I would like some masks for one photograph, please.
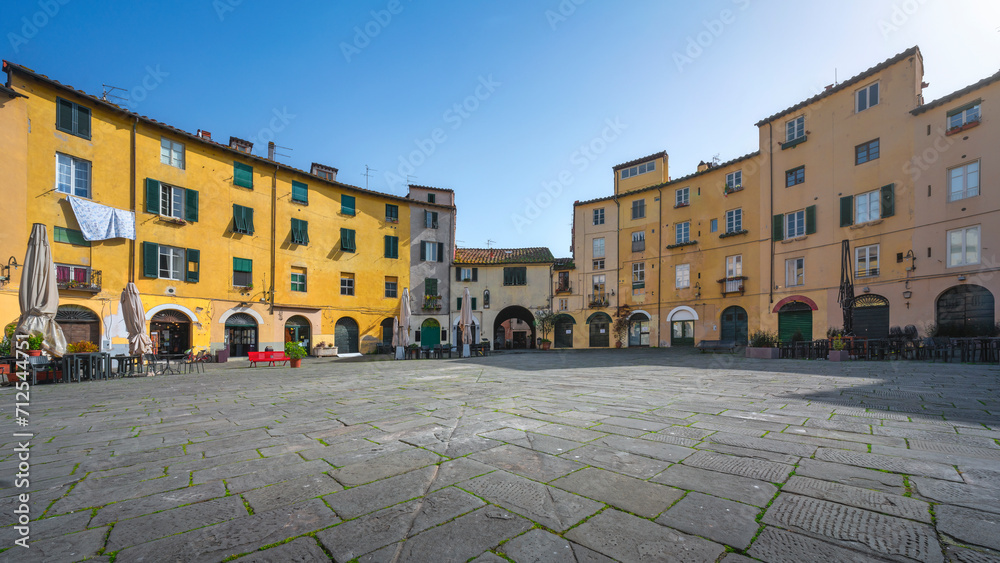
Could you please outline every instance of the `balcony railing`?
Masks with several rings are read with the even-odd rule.
[[[422,308],[425,310],[440,310],[442,306],[441,303],[441,296],[431,296],[427,295],[429,296],[425,296]]]
[[[717,280],[721,285],[722,293],[724,295],[735,293],[743,294],[745,290],[745,282],[748,278],[745,276],[734,276],[728,277]]]
[[[89,279],[83,281],[69,280],[65,280],[57,281],[57,285],[58,289],[96,293],[100,292],[102,288],[102,271],[98,270],[91,270],[89,273]]]
[[[562,283],[564,282],[559,282],[556,287],[555,292],[558,293],[570,293],[572,292],[571,288],[571,284],[568,282]]]
[[[856,278],[874,277],[879,275],[879,270],[878,266],[873,268],[859,268],[856,273]]]
[[[590,308],[597,308],[608,307],[609,303],[608,294],[604,293],[596,293],[590,295],[589,304]]]

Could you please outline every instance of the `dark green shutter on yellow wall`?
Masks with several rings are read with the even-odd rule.
[[[817,229],[816,222],[817,222],[816,211],[816,206],[812,205],[807,207],[805,211],[806,235],[815,234]]]
[[[146,212],[155,214],[159,214],[160,204],[160,185],[159,181],[149,178],[145,179],[146,207]]]
[[[253,167],[236,161],[234,161],[234,176],[233,180],[235,185],[253,189]]]
[[[341,213],[345,215],[352,215],[352,216],[356,214],[356,204],[355,197],[346,195],[342,195],[341,200],[342,206]]]
[[[881,187],[881,204],[880,209],[882,218],[890,217],[894,215],[894,183]]]
[[[394,236],[385,236],[385,258],[398,258],[398,237]]]
[[[143,274],[145,277],[158,278],[159,266],[159,254],[158,243],[144,242],[142,244],[143,268]]]
[[[341,228],[341,250],[348,252],[356,252],[355,235],[355,231],[350,229]]]
[[[840,226],[844,227],[853,225],[853,218],[854,196],[844,196],[840,198]]]
[[[778,214],[773,216],[772,227],[772,240],[777,241],[783,240],[784,236],[783,232],[784,220],[784,214]]]
[[[186,281],[191,282],[198,282],[200,277],[200,251],[196,249],[186,249]]]
[[[308,187],[305,183],[294,181],[292,183],[292,190],[291,197],[292,201],[304,203],[308,203]]]
[[[190,222],[197,222],[199,218],[199,196],[198,191],[187,189],[185,190],[184,209],[184,220]]]

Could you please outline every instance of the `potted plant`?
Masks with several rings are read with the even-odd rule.
[[[539,341],[543,350],[548,350],[551,346],[551,341],[547,336],[553,331],[556,314],[551,311],[545,310],[541,310],[535,312],[535,325],[541,333],[542,338]]]
[[[324,341],[321,341],[313,348],[312,355],[318,357],[331,357],[337,355],[337,347],[330,345]]]
[[[28,353],[29,356],[40,356],[42,347],[44,340],[43,336],[39,334],[32,334],[27,339],[29,348]]]
[[[846,345],[842,337],[838,335],[832,339],[831,350],[829,351],[828,360],[840,362],[849,360],[849,351],[845,350]]]
[[[301,364],[301,360],[306,356],[306,351],[299,342],[285,342],[285,354],[289,359],[291,368],[299,368]]]
[[[756,330],[749,335],[749,345],[746,349],[745,355],[749,358],[764,359],[778,359],[780,354],[780,349],[775,347],[778,341],[778,336],[776,333],[763,330]]]

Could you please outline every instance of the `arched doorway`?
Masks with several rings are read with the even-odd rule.
[[[575,319],[571,316],[567,314],[560,314],[554,320],[553,328],[554,332],[553,342],[555,348],[573,348],[573,328],[575,324]]]
[[[508,306],[500,311],[497,315],[494,322],[494,341],[496,348],[516,349],[535,348],[536,332],[534,321],[534,315],[526,308],[519,306]]]
[[[63,331],[67,343],[73,343],[84,341],[100,346],[100,319],[95,313],[85,307],[74,305],[60,305],[58,309],[55,319]]]
[[[285,324],[285,342],[299,342],[307,351],[310,349],[311,329],[311,325],[305,317],[296,315],[289,318]]]
[[[747,313],[742,307],[736,306],[730,306],[724,310],[721,316],[721,339],[724,341],[734,341],[738,345],[745,346],[748,342],[748,318]]]
[[[258,350],[258,325],[256,319],[252,316],[243,312],[230,315],[226,320],[225,324],[226,334],[226,343],[230,353],[230,357],[247,357],[249,352]]]
[[[790,341],[796,333],[800,333],[805,340],[812,340],[812,308],[809,304],[798,301],[793,301],[782,305],[778,312],[778,326],[779,340],[786,342]]]
[[[428,318],[421,323],[420,332],[420,342],[421,347],[432,347],[440,345],[441,341],[441,329],[439,321],[433,318]]]
[[[385,345],[391,345],[392,341],[393,333],[393,318],[388,318],[384,320],[380,324],[382,335],[382,343]]]
[[[885,338],[889,336],[890,320],[890,305],[888,300],[881,295],[865,294],[855,298],[852,302],[853,331],[855,336],[865,338]]]
[[[150,324],[150,336],[153,343],[154,354],[177,354],[182,353],[191,348],[191,321],[184,313],[171,309],[158,311],[152,318]]]
[[[936,306],[936,321],[939,335],[946,336],[981,336],[990,334],[995,322],[995,300],[993,294],[987,289],[981,286],[971,284],[951,287],[939,296]]]
[[[343,317],[336,322],[335,329],[335,345],[338,349],[338,353],[358,353],[359,349],[359,327],[356,321],[349,317]]]
[[[601,312],[595,312],[586,320],[589,327],[589,347],[610,347],[610,332],[612,321],[611,317],[607,313]]]
[[[470,345],[478,342],[481,337],[481,329],[478,320],[474,314],[472,320],[472,325],[470,329],[472,338],[472,342],[469,342]],[[453,324],[452,332],[454,336],[453,340],[456,344],[456,346],[461,346],[463,343],[462,334],[462,330],[459,328],[460,316],[454,319]]]
[[[628,347],[634,347],[649,346],[650,317],[646,314],[642,312],[635,312],[629,317],[628,340]]]

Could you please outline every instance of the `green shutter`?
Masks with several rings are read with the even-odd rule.
[[[346,195],[341,195],[342,208],[341,213],[345,215],[355,215],[356,211],[355,202],[356,204],[355,197]]]
[[[386,204],[386,218],[389,219],[398,221],[398,206],[391,204]]]
[[[186,249],[186,281],[191,282],[198,282],[200,273],[200,251],[196,249]]]
[[[234,160],[234,184],[239,186],[253,189],[253,167]]]
[[[300,219],[300,234],[303,245],[308,245],[309,241],[308,230],[308,222]]]
[[[426,249],[425,242],[421,241],[420,244],[420,260],[422,261],[426,261]]]
[[[398,258],[398,237],[392,236],[385,236],[385,258]]]
[[[243,212],[244,220],[247,231],[247,233],[252,235],[255,230],[254,222],[253,218],[254,212],[253,208],[247,207],[243,207]]]
[[[146,212],[155,214],[159,214],[160,198],[160,182],[150,178],[145,179],[146,187]]]
[[[243,211],[243,207],[237,204],[233,204],[233,233],[241,233],[245,232],[245,225]]]
[[[199,196],[198,191],[187,189],[185,190],[184,217],[185,221],[192,222],[197,222],[199,219]]]
[[[159,249],[157,243],[147,242],[142,242],[143,268],[143,274],[145,277],[158,278]]]
[[[807,207],[805,211],[806,233],[807,235],[816,233],[816,206],[812,205]]]
[[[444,262],[443,249],[444,251],[444,244],[440,242],[438,243],[437,244],[437,254],[438,252],[437,261],[440,262]]]
[[[355,234],[354,230],[343,228],[341,228],[341,250],[351,252],[356,252],[355,238]]]
[[[74,104],[76,126],[75,133],[80,136],[85,138],[90,139],[91,135],[91,114],[90,109]]]
[[[882,218],[894,216],[894,183],[881,187],[881,216]]]
[[[252,260],[250,259],[239,258],[233,257],[233,272],[241,272],[252,273]]]
[[[471,310],[477,310],[477,298],[475,297],[471,297]]]
[[[843,227],[853,225],[853,218],[854,196],[844,196],[840,198],[840,226]]]
[[[80,246],[91,247],[91,242],[86,240],[81,231],[55,226],[53,240],[59,242]]]
[[[425,281],[425,295],[434,296],[438,296],[438,280],[434,278],[427,278]]]
[[[462,307],[463,298],[462,297],[458,297],[457,300],[457,311],[461,311]]]
[[[292,183],[292,192],[291,196],[292,200],[297,202],[308,203],[308,187],[305,183],[294,181]]]
[[[472,281],[474,282],[478,281],[478,268],[472,268]]]
[[[68,132],[73,132],[73,103],[57,97],[57,117],[56,128]]]
[[[784,214],[778,214],[773,216],[772,227],[772,240],[777,241],[783,240],[784,236],[783,232],[784,220]]]

